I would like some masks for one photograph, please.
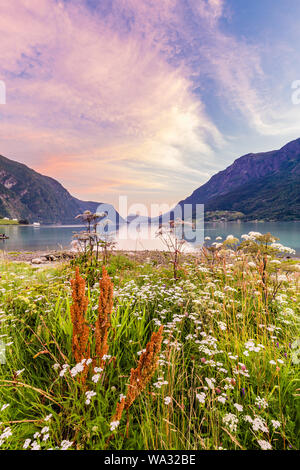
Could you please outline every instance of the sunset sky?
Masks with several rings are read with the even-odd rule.
[[[58,179],[73,195],[82,199],[108,202],[117,205],[118,195],[128,195],[129,201],[147,204],[161,202],[174,203],[187,196],[216,172],[224,168],[242,154],[279,148],[290,140],[300,137],[300,106],[292,103],[292,83],[300,78],[300,0],[148,0],[10,0],[0,2],[0,79],[6,83],[7,103],[0,105],[0,154],[23,163],[42,173]]]

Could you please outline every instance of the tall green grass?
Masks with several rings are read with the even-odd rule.
[[[181,268],[179,281],[175,283],[168,265],[128,260],[125,256],[111,258],[108,268],[115,287],[115,298],[109,342],[110,348],[105,370],[96,384],[90,376],[85,388],[68,371],[75,365],[71,352],[72,326],[70,315],[72,267],[66,266],[42,269],[19,263],[2,263],[1,268],[0,295],[0,340],[6,344],[6,362],[0,366],[0,449],[20,449],[25,448],[123,449],[259,449],[265,446],[285,450],[299,448],[299,370],[296,341],[299,336],[299,299],[297,287],[297,272],[292,268],[272,268],[269,273],[270,297],[266,305],[258,270],[248,264],[248,258],[235,254],[229,262],[212,265],[207,261],[189,257]],[[158,369],[151,383],[133,404],[128,417],[124,416],[118,427],[111,432],[110,423],[121,394],[125,395],[131,368],[136,366],[140,353],[160,324],[164,324],[164,340]],[[96,284],[87,288],[89,304],[87,321],[92,325],[95,320],[99,289]],[[275,296],[270,295],[274,289],[276,270],[283,276]],[[86,391],[93,391],[97,394],[86,404]],[[60,376],[64,363],[70,366],[64,376]]]

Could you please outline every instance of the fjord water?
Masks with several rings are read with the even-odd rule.
[[[69,248],[74,234],[84,228],[79,226],[41,226],[37,228],[30,226],[0,226],[0,232],[10,237],[4,241],[0,241],[0,249],[7,251],[28,251],[47,250],[63,248]],[[300,256],[300,222],[292,222],[213,222],[205,224],[204,237],[211,237],[211,242],[215,241],[216,236],[220,236],[224,239],[230,234],[240,238],[242,234],[252,231],[257,231],[263,233],[270,233],[279,238],[281,243],[296,250],[297,255]],[[142,227],[137,237],[130,236],[128,240],[125,236],[118,244],[118,248],[126,250],[142,250],[147,249],[152,250],[159,249],[163,249],[163,245],[157,238],[149,237],[149,231],[147,226]]]

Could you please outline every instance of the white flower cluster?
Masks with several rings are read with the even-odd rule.
[[[231,413],[227,413],[223,418],[223,422],[228,429],[232,432],[236,432],[237,430],[238,419],[237,416]]]
[[[86,398],[85,404],[86,403],[88,406],[91,402],[91,398],[95,396],[96,396],[96,392],[92,391],[87,391],[85,392]]]
[[[6,439],[11,436],[12,436],[12,432],[10,427],[6,427],[8,428],[5,428],[3,432],[0,435],[0,445],[1,447],[4,442],[5,440]]]
[[[197,400],[202,404],[206,403],[205,402],[206,396],[207,395],[203,392],[199,393],[197,393],[196,396]]]
[[[112,421],[110,424],[110,431],[113,431],[119,426],[120,422],[121,421],[115,420],[117,421]]]
[[[255,400],[255,404],[260,408],[266,409],[268,406],[268,405],[267,401],[263,398],[262,398],[259,396],[257,396]]]
[[[289,247],[283,246],[282,244],[278,243],[273,243],[272,242],[271,247],[283,253],[285,253],[292,254],[292,255],[296,254],[296,251],[293,249]]]
[[[84,359],[73,367],[70,371],[71,376],[74,377],[79,373],[83,371],[86,365],[87,367],[92,361],[92,359],[88,358],[90,359]]]
[[[260,446],[262,450],[272,450],[272,446],[271,445],[268,441],[263,440],[259,440],[257,441]]]

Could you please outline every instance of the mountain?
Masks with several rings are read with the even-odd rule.
[[[82,201],[74,197],[57,181],[50,177],[42,175],[31,169],[25,165],[1,156],[0,157],[0,218],[7,217],[21,219],[26,219],[30,222],[38,221],[47,224],[70,224],[79,223],[73,218],[84,210],[96,211],[100,203],[89,201]],[[117,220],[122,221],[119,215],[112,206],[108,207],[116,214]]]
[[[180,207],[184,204],[205,204],[205,211],[233,211],[242,212],[246,219],[291,220],[300,220],[300,138],[287,144],[279,150],[255,154],[251,153],[238,158],[233,164],[216,174],[206,183],[198,188],[188,197],[184,200],[179,202]]]

